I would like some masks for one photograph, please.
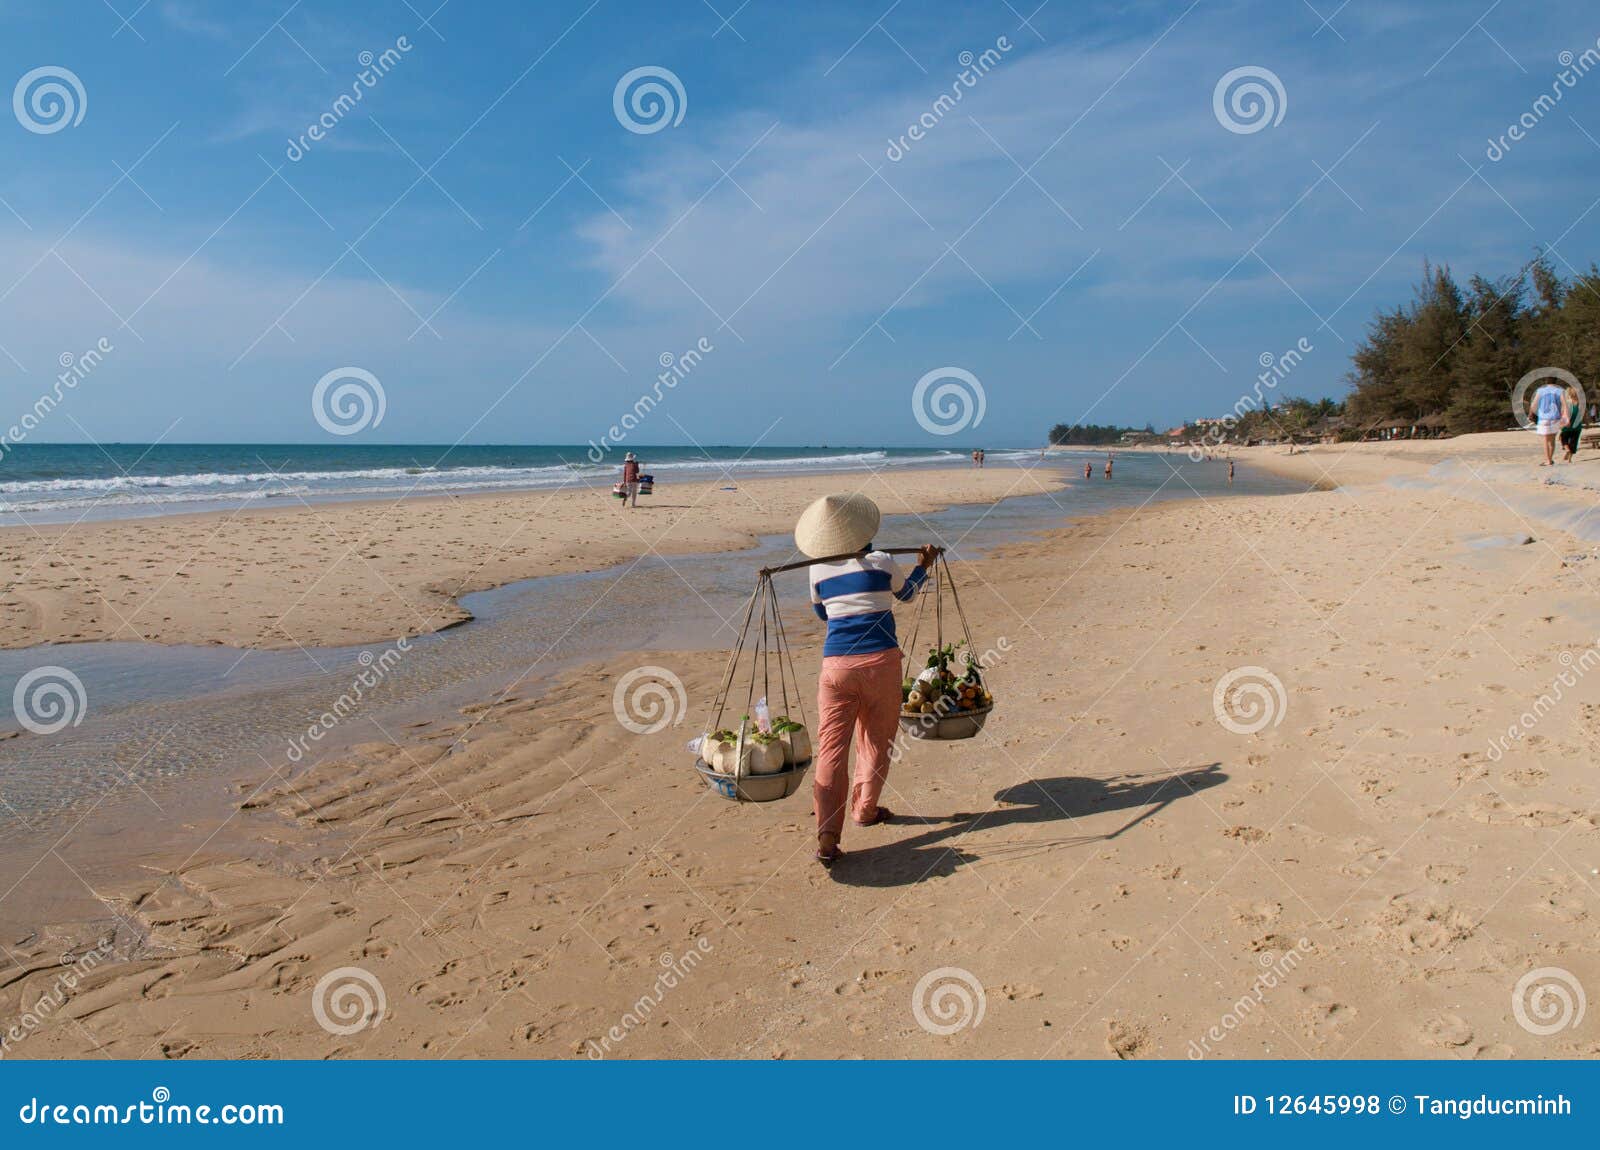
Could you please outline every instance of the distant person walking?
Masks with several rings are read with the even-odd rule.
[[[627,452],[622,471],[622,484],[624,495],[620,505],[636,508],[640,485],[641,466],[634,452]]]
[[[986,460],[986,453],[983,449],[979,449],[976,453],[977,459],[977,465],[980,470],[984,468]]]
[[[1111,479],[1113,471],[1113,457],[1109,454],[1105,465],[1104,474],[1106,479]]]
[[[1229,458],[1228,465],[1228,473],[1227,477],[1229,485],[1231,485],[1234,479],[1234,462]]]
[[[1092,479],[1092,463],[1088,461],[1085,461],[1084,468],[1084,475],[1085,479]]]
[[[1553,466],[1554,452],[1558,434],[1566,421],[1569,402],[1565,388],[1555,382],[1546,380],[1535,392],[1530,401],[1530,415],[1535,421],[1535,429],[1543,440],[1544,461],[1539,466]]]
[[[1560,432],[1560,438],[1564,451],[1563,462],[1572,462],[1578,450],[1584,425],[1582,401],[1575,388],[1569,385],[1565,391],[1566,420]]]

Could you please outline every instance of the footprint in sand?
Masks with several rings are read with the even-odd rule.
[[[1319,1045],[1340,1037],[1358,1012],[1354,1008],[1335,1000],[1333,991],[1325,986],[1313,985],[1302,988],[1302,994],[1312,1003],[1301,1010],[1300,1015],[1303,1032]]]
[[[1393,896],[1387,907],[1373,916],[1372,923],[1377,936],[1408,953],[1424,953],[1438,951],[1471,936],[1477,927],[1471,916],[1443,900],[1421,899],[1414,902],[1405,896]]]
[[[1265,926],[1276,920],[1282,913],[1282,904],[1272,901],[1259,901],[1251,903],[1236,903],[1231,910],[1231,916],[1234,922],[1247,926]]]
[[[1127,1060],[1139,1057],[1148,1051],[1150,1042],[1147,1030],[1141,1026],[1114,1019],[1108,1021],[1105,1042],[1108,1052],[1120,1059]]]
[[[1237,825],[1223,829],[1222,834],[1226,837],[1254,845],[1264,841],[1269,837],[1266,831],[1251,826]]]
[[[1474,1036],[1472,1030],[1465,1020],[1453,1013],[1439,1013],[1425,1019],[1420,1029],[1422,1040],[1429,1045],[1445,1048],[1460,1048],[1470,1043]]]

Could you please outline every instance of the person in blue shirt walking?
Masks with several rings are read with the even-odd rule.
[[[1556,380],[1547,379],[1534,393],[1530,401],[1530,413],[1535,421],[1535,429],[1543,440],[1544,460],[1541,466],[1553,466],[1556,439],[1567,419],[1570,401],[1564,388]]]

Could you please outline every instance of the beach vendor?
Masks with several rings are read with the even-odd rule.
[[[622,485],[624,497],[620,502],[620,506],[637,507],[637,502],[640,486],[641,466],[634,452],[627,452],[622,471]]]
[[[858,826],[872,826],[893,817],[878,801],[888,776],[890,745],[897,730],[901,699],[901,662],[892,604],[912,600],[938,554],[932,544],[921,547],[914,567],[908,570],[886,553],[871,550],[871,542],[881,520],[875,502],[859,494],[835,494],[815,501],[803,512],[794,530],[798,550],[812,558],[848,554],[844,560],[810,566],[811,599],[817,615],[827,623],[819,688],[815,757],[814,800],[818,839],[816,857],[827,866],[841,856],[840,843],[847,807]],[[849,759],[852,737],[856,748],[855,782],[852,787]]]

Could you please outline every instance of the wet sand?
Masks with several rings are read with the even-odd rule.
[[[15,1057],[870,1056],[951,1057],[1582,1057],[1600,1052],[1593,1023],[1540,1035],[1519,1022],[1512,995],[1529,971],[1555,967],[1585,986],[1600,985],[1600,816],[1591,750],[1600,722],[1587,685],[1554,686],[1600,661],[1592,548],[1469,487],[1357,452],[1370,482],[1294,496],[1191,500],[1105,515],[964,565],[963,600],[984,648],[1008,641],[989,677],[998,708],[977,740],[911,747],[890,778],[893,825],[845,831],[846,858],[828,872],[812,862],[808,792],[771,805],[730,805],[702,786],[683,747],[702,721],[723,663],[704,652],[640,651],[571,673],[539,699],[513,692],[324,761],[293,781],[258,776],[222,826],[198,825],[161,866],[96,888],[103,915],[6,942],[0,1017],[47,992],[61,955],[107,940],[121,959],[88,973],[55,1018],[7,1052]],[[621,676],[651,664],[684,682],[688,719],[647,735],[627,731],[612,708]],[[344,1034],[318,1023],[318,983],[351,966],[383,993],[383,1014]],[[798,613],[792,636],[807,691],[814,687],[820,629]],[[957,980],[974,1006],[934,994]],[[937,1034],[941,1002],[964,1024]]]

